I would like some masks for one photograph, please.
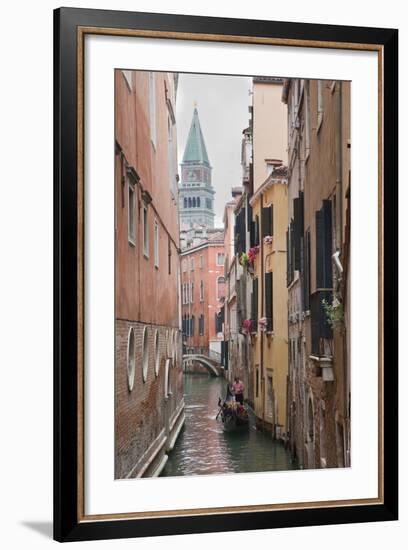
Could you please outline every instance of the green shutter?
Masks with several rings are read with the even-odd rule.
[[[316,290],[320,289],[325,287],[324,272],[324,221],[322,209],[318,211],[317,210],[315,215],[316,231]]]
[[[273,331],[273,273],[268,271],[265,275],[265,314],[267,321],[267,331]]]
[[[272,223],[272,213],[270,205],[269,207],[263,207],[261,211],[261,218],[262,234],[262,238],[266,237],[271,235]]]

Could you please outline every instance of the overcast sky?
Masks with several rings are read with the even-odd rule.
[[[193,114],[194,105],[196,102],[202,130],[212,170],[212,183],[215,190],[215,226],[222,227],[222,221],[224,206],[231,197],[231,187],[242,185],[241,152],[242,131],[248,126],[249,116],[248,107],[252,102],[252,98],[249,93],[252,88],[252,79],[248,77],[188,74],[180,74],[176,106],[177,116],[178,150],[178,161],[181,162]]]

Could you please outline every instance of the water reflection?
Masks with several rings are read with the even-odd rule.
[[[283,470],[287,470],[297,468],[291,462],[289,454],[282,444],[273,441],[270,436],[256,430],[254,418],[250,418],[250,426],[249,430],[234,432],[225,432],[220,418],[216,421],[216,416],[219,410],[218,405],[218,398],[225,396],[226,382],[223,378],[214,378],[203,375],[186,374],[184,379],[185,385],[185,410],[186,418],[185,425],[171,454],[162,475],[167,476],[212,474]]]

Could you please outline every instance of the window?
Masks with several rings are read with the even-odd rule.
[[[266,328],[268,332],[273,330],[273,273],[268,271],[265,275],[265,315],[267,320],[267,324]]]
[[[164,389],[165,399],[168,399],[171,395],[172,394],[171,389],[171,371],[170,366],[171,360],[167,358],[165,365],[165,380]]]
[[[187,208],[187,199],[188,198],[184,197],[184,202],[183,200],[184,204],[184,208]]]
[[[253,237],[252,242],[253,240],[253,245],[251,246],[257,246],[260,244],[259,227],[259,217],[260,216],[256,215],[253,227]]]
[[[195,316],[192,316],[191,321],[191,323],[190,336],[194,336],[195,322]]]
[[[203,302],[204,300],[204,282],[202,279],[200,282],[200,302]]]
[[[193,303],[194,301],[194,283],[192,283],[194,282],[190,283],[190,302]]]
[[[155,219],[154,226],[154,264],[157,269],[159,266],[159,227],[157,222]]]
[[[203,267],[203,255],[200,255],[199,258],[199,268],[202,269]]]
[[[263,239],[267,236],[272,236],[273,234],[273,205],[270,205],[270,206],[262,208],[261,215],[262,237]]]
[[[217,265],[222,266],[224,265],[224,253],[217,253],[217,255],[216,259]]]
[[[316,290],[321,289],[332,289],[332,207],[331,200],[324,200],[322,208],[315,213],[316,241]]]
[[[148,220],[148,207],[145,205],[143,205],[143,251],[144,254],[148,259],[149,255],[149,241]]]
[[[128,240],[131,245],[135,246],[135,190],[133,185],[128,181]]]
[[[151,141],[155,150],[156,148],[156,95],[155,76],[155,72],[149,72],[149,104],[150,126],[150,133]]]
[[[310,231],[305,232],[304,247],[304,271],[303,275],[304,279],[303,289],[304,293],[303,300],[304,310],[309,312],[310,308]]]
[[[176,196],[177,187],[175,163],[175,153],[173,139],[173,126],[172,121],[170,117],[168,117],[168,163],[169,179],[169,183],[170,189],[174,196]]]
[[[220,311],[217,313],[215,313],[215,331],[217,334],[222,333],[223,329],[222,327],[223,323],[223,319],[222,312]]]
[[[212,200],[208,198],[206,198],[206,208],[208,209],[212,209]]]
[[[235,254],[240,254],[246,251],[246,212],[245,208],[241,208],[240,212],[235,216],[234,239],[234,246]]]
[[[220,299],[225,297],[225,278],[223,277],[218,277],[217,282],[217,299],[220,300]]]
[[[148,328],[144,327],[142,342],[142,368],[143,382],[146,382],[147,378],[148,371],[149,355],[149,349],[148,343],[149,345],[148,336]]]
[[[127,357],[127,370],[128,386],[129,392],[133,390],[135,374],[135,340],[134,331],[133,327],[130,327],[128,334]]]
[[[131,80],[132,71],[130,70],[123,70],[121,71],[127,85],[129,92],[132,90],[132,78]]]
[[[194,271],[194,259],[192,256],[190,259],[190,270],[193,271]]]
[[[323,304],[323,300],[331,305],[332,301],[332,292],[328,290],[329,291],[319,290],[310,296],[311,328],[311,350],[313,355],[319,357],[332,355],[330,341],[333,336],[332,329],[328,322],[326,312]]]
[[[159,373],[160,363],[160,345],[159,332],[156,328],[154,341],[155,359],[155,373],[156,377],[157,377]]]
[[[198,208],[200,208],[200,197],[197,197],[197,202],[196,203]]]
[[[204,335],[204,315],[200,315],[199,320],[199,335],[202,336]]]
[[[172,345],[171,356],[173,363],[174,367],[176,365],[177,353],[177,341],[178,337],[177,330],[174,329],[172,332]]]
[[[188,290],[188,283],[184,283],[182,286],[182,303],[185,305],[189,303]]]

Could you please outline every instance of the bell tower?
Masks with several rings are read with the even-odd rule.
[[[179,202],[180,222],[181,228],[193,227],[196,225],[205,226],[209,228],[214,228],[214,196],[215,192],[212,186],[211,177],[212,168],[209,161],[204,139],[199,120],[197,107],[195,105],[187,141],[181,165],[181,180],[179,188]]]

